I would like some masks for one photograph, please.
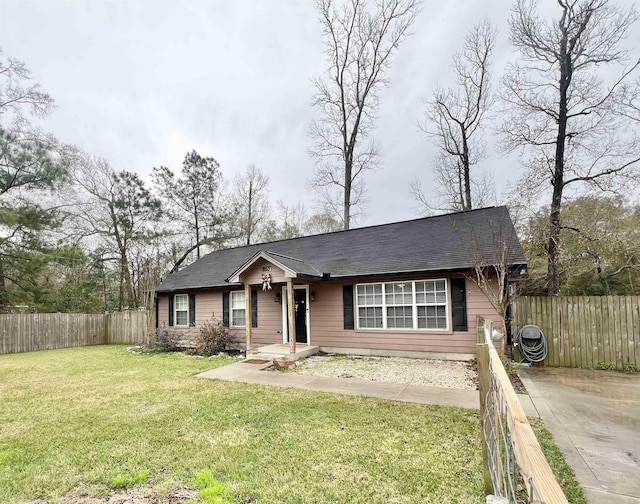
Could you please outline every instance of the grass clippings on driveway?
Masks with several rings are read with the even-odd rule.
[[[168,495],[184,486],[194,488],[196,474],[207,469],[228,493],[228,502],[352,503],[483,503],[477,412],[463,409],[406,404],[358,396],[346,396],[193,378],[197,373],[232,361],[228,358],[196,359],[176,354],[133,354],[118,346],[72,349],[0,356],[0,502],[10,504],[37,498],[56,499],[82,486],[89,495],[105,495],[119,484],[147,486],[159,495]]]

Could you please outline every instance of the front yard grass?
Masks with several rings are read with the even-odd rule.
[[[194,374],[230,362],[229,358],[195,359],[176,354],[134,354],[117,345],[0,356],[0,503],[15,503],[34,498],[56,499],[83,483],[97,496],[122,485],[145,484],[164,496],[184,485],[196,488],[196,475],[205,471],[229,492],[228,502],[348,503],[484,503],[477,412],[463,409],[407,404],[356,396],[346,396],[197,379]]]

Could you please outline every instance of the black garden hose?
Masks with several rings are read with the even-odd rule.
[[[532,325],[524,325],[518,332],[516,340],[516,345],[523,358],[530,362],[542,362],[546,357],[548,352],[546,339],[543,332],[538,326]]]

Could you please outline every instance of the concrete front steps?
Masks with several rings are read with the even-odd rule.
[[[273,344],[251,349],[246,354],[246,359],[250,359],[271,361],[277,358],[286,357],[290,358],[294,361],[303,358],[319,353],[319,346],[312,346],[304,344],[297,344],[295,354],[290,354],[290,348],[288,344]]]

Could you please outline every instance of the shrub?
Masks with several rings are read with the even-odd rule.
[[[180,345],[180,334],[175,331],[168,329],[163,323],[162,327],[156,329],[151,345],[152,348],[157,350],[169,352],[179,351]]]
[[[218,354],[226,350],[231,340],[230,334],[228,328],[224,326],[222,321],[214,317],[209,321],[203,323],[196,341],[195,352],[197,355],[210,356]]]
[[[596,367],[600,370],[607,370],[614,371],[616,368],[615,364],[610,362],[598,362]]]

